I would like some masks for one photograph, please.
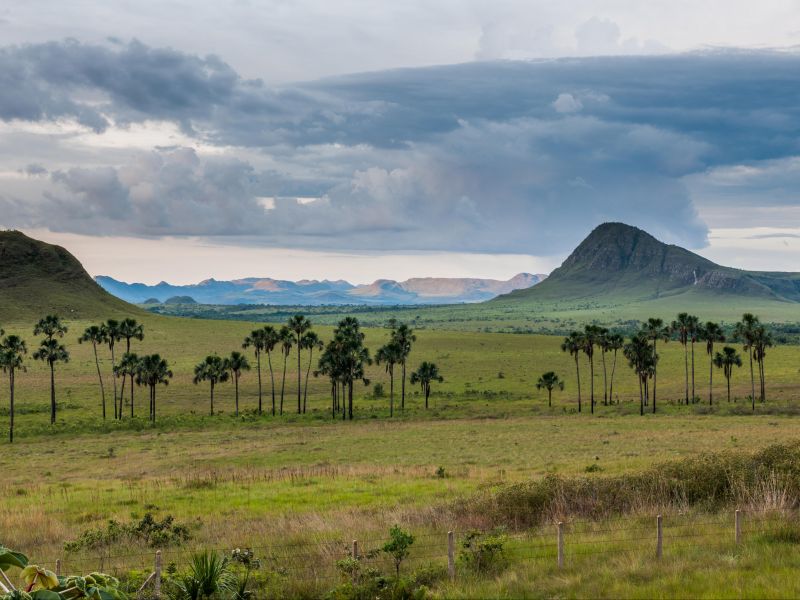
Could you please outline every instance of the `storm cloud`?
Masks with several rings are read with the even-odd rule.
[[[800,129],[799,55],[779,52],[707,52],[673,55],[492,62],[374,72],[277,87],[242,77],[220,57],[194,55],[135,42],[98,44],[62,41],[0,49],[0,119],[13,123],[75,123],[95,135],[111,132],[121,136],[134,124],[171,123],[202,148],[172,147],[96,156],[94,164],[52,165],[44,157],[28,156],[25,163],[37,166],[31,193],[0,191],[0,224],[106,235],[242,236],[266,245],[294,245],[324,249],[437,250],[488,252],[559,253],[570,247],[600,221],[621,220],[644,227],[667,240],[698,248],[706,243],[708,228],[698,215],[698,206],[727,194],[754,195],[777,179],[793,182]],[[751,175],[743,185],[730,185],[741,165],[761,165],[764,176]],[[585,35],[618,38],[605,22]],[[788,191],[775,200],[777,205],[795,202]]]

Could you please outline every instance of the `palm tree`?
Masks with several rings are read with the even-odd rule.
[[[140,366],[136,375],[136,384],[149,387],[150,397],[150,419],[153,424],[156,420],[156,390],[158,385],[168,385],[173,373],[169,368],[168,362],[158,354],[154,354],[143,357],[140,362]]]
[[[392,319],[388,322],[391,329],[391,338],[397,345],[400,350],[401,380],[401,410],[404,410],[405,404],[405,388],[407,360],[410,354],[413,344],[417,339],[411,328],[405,324],[397,324],[396,320]]]
[[[209,382],[210,386],[210,415],[214,416],[214,393],[216,385],[229,380],[229,372],[222,358],[216,355],[209,355],[202,362],[195,366],[193,381],[196,385],[205,381]]]
[[[131,354],[131,343],[134,338],[140,341],[144,339],[144,327],[134,319],[130,318],[125,318],[119,324],[119,338],[126,340],[126,354]],[[120,390],[118,419],[122,419],[123,403],[125,384],[125,375],[122,375],[122,389]],[[133,390],[134,382],[134,373],[130,373],[131,381],[131,390]]]
[[[266,350],[267,338],[267,334],[266,327],[252,331],[250,335],[245,338],[241,348],[245,349],[253,347],[257,365],[258,387],[258,414],[262,415],[262,386],[261,355]],[[274,380],[273,382],[273,397],[274,395]]]
[[[338,340],[334,339],[326,346],[321,355],[318,362],[318,368],[314,373],[315,377],[322,375],[327,375],[331,384],[332,418],[336,419],[336,414],[339,407],[339,387],[341,379],[341,371],[339,363]]]
[[[688,345],[688,341],[690,336],[690,331],[692,327],[692,317],[687,313],[679,313],[676,320],[671,323],[670,328],[671,332],[677,336],[678,340],[684,348],[685,368],[685,404],[689,404]]]
[[[0,344],[0,369],[9,374],[10,396],[9,415],[10,419],[9,430],[9,442],[13,443],[15,408],[15,375],[18,370],[25,370],[24,363],[24,358],[27,353],[27,347],[25,342],[19,337],[15,335],[9,335]],[[0,336],[4,333],[0,328]]]
[[[598,332],[597,344],[601,351],[601,359],[603,370],[604,405],[608,405],[608,380],[607,375],[606,354],[608,350],[608,342],[609,330],[601,327],[602,328],[598,328]]]
[[[104,388],[104,384],[100,367],[97,349],[98,344],[102,344],[106,342],[105,333],[102,326],[93,325],[86,328],[83,334],[78,340],[79,343],[87,342],[92,344],[96,367],[100,385],[102,408],[102,414],[104,421],[106,418],[106,402]]]
[[[425,397],[425,409],[427,410],[429,406],[429,399],[431,388],[431,383],[435,381],[438,382],[443,382],[444,380],[440,374],[437,365],[426,361],[421,363],[417,370],[412,373],[410,379],[411,384],[420,384]]]
[[[603,334],[603,329],[594,325],[586,325],[584,329],[584,333],[582,337],[583,343],[582,349],[589,359],[590,369],[590,411],[593,415],[595,402],[594,399],[594,366],[593,359],[595,347],[601,341]]]
[[[540,376],[536,384],[536,388],[540,390],[542,389],[546,389],[548,393],[548,407],[552,407],[552,392],[554,388],[556,388],[563,391],[564,387],[564,383],[555,372],[549,371]]]
[[[280,409],[279,414],[283,415],[284,398],[287,364],[288,358],[291,352],[294,340],[294,336],[287,326],[283,326],[280,330],[278,336],[282,354],[284,359],[283,366],[283,373],[280,398]]]
[[[649,318],[642,328],[647,338],[652,341],[652,350],[654,357],[658,357],[657,350],[657,341],[662,340],[667,343],[670,338],[670,328],[665,326],[664,321],[659,318]],[[657,399],[657,366],[657,360],[656,358],[653,374],[653,397],[654,413]]]
[[[101,326],[102,334],[109,349],[111,354],[112,362],[111,367],[112,373],[114,400],[114,418],[118,418],[117,397],[117,386],[115,352],[115,343],[121,340],[119,322],[113,319],[109,319]]]
[[[722,353],[717,352],[713,360],[713,364],[718,368],[722,368],[725,377],[727,381],[727,397],[729,403],[731,399],[730,388],[730,381],[734,367],[742,367],[742,362],[741,357],[733,347],[725,346]]]
[[[613,387],[617,358],[617,354],[619,350],[623,349],[624,345],[624,339],[622,335],[618,333],[613,333],[606,336],[607,351],[613,352],[613,357],[612,370],[609,385],[609,398],[610,402],[613,402]]]
[[[329,343],[328,348],[334,360],[339,381],[342,385],[344,395],[346,389],[347,399],[347,416],[351,421],[354,415],[353,406],[353,389],[355,381],[360,380],[367,386],[370,381],[366,378],[365,367],[372,362],[368,350],[364,345],[365,334],[361,331],[359,321],[352,317],[347,317],[339,322],[334,332],[334,339]],[[343,418],[345,418],[345,409],[343,401]]]
[[[272,416],[276,416],[276,396],[274,374],[271,358],[271,353],[280,342],[280,333],[272,326],[268,325],[263,328],[264,332],[264,349],[267,355],[268,361],[268,367],[270,372],[272,407]]]
[[[750,313],[745,313],[740,322],[735,325],[735,337],[741,341],[743,345],[743,349],[748,353],[750,365],[752,410],[755,411],[755,384],[753,364],[753,355],[756,335],[755,331],[760,325],[759,318]]]
[[[762,324],[754,329],[753,334],[753,355],[758,365],[760,385],[760,401],[765,403],[765,382],[764,361],[766,354],[766,349],[773,346],[773,339],[771,334]]]
[[[706,342],[706,350],[709,357],[710,363],[709,396],[709,405],[713,405],[713,382],[714,358],[714,347],[715,343],[724,343],[726,339],[721,326],[717,323],[709,321],[701,329],[702,337]]]
[[[121,377],[124,381],[126,377],[131,376],[130,401],[130,415],[132,419],[135,416],[134,403],[134,387],[133,383],[134,379],[137,374],[140,367],[140,360],[136,353],[125,352],[115,370],[115,374]],[[119,419],[123,418],[122,417],[124,386],[120,393],[120,400]]]
[[[304,315],[298,314],[288,320],[287,326],[294,336],[294,344],[297,348],[297,411],[300,415],[302,411],[301,400],[301,353],[303,349],[302,344],[302,340],[305,333],[311,329],[312,324]]]
[[[402,359],[402,350],[396,340],[390,339],[385,345],[378,349],[375,356],[375,361],[377,365],[385,364],[385,368],[390,377],[390,417],[393,417],[394,399],[394,368]]]
[[[239,416],[239,381],[242,371],[250,370],[250,365],[246,357],[241,353],[237,351],[233,351],[230,356],[231,357],[225,359],[224,364],[225,369],[231,373],[235,387],[235,415]]]
[[[644,334],[640,332],[639,334],[632,337],[629,343],[624,346],[623,353],[628,360],[630,366],[638,376],[640,392],[640,415],[644,415],[644,408],[648,390],[647,384],[650,377],[652,377],[658,357],[653,355],[648,337]],[[653,404],[653,412],[655,412],[655,404]]]
[[[324,349],[324,345],[317,334],[313,331],[307,331],[303,336],[300,343],[301,347],[309,351],[309,356],[303,394],[303,406],[302,411],[305,415],[307,408],[307,399],[308,385],[313,359],[313,354],[315,349],[320,350]]]
[[[583,336],[578,332],[571,332],[569,336],[565,337],[561,345],[561,349],[563,352],[567,352],[574,357],[576,367],[578,399],[578,412],[582,411],[581,389],[580,378],[579,355],[584,346]]]
[[[54,337],[47,337],[41,340],[39,348],[33,353],[33,358],[48,363],[50,370],[50,375],[51,405],[50,416],[51,424],[55,424],[56,420],[56,402],[55,379],[54,373],[56,364],[60,362],[65,363],[69,361],[69,354],[64,345],[60,344]]]
[[[691,373],[692,403],[697,399],[695,384],[695,356],[694,345],[701,337],[701,325],[698,317],[691,315],[689,318],[689,327],[688,331],[691,348]]]

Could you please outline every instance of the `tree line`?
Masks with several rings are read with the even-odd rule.
[[[590,412],[594,412],[596,403],[594,385],[595,353],[599,350],[603,374],[603,404],[613,403],[613,387],[618,355],[620,351],[637,377],[639,386],[640,414],[644,414],[645,408],[651,406],[654,414],[657,408],[657,380],[659,359],[658,342],[678,341],[684,352],[684,403],[699,401],[696,391],[695,344],[704,344],[709,363],[708,404],[713,405],[714,383],[714,368],[721,370],[727,384],[727,400],[731,400],[730,383],[735,369],[743,365],[742,355],[734,347],[726,345],[720,351],[715,348],[728,341],[721,325],[715,322],[701,322],[698,317],[687,313],[681,313],[669,325],[659,318],[650,318],[627,340],[620,334],[595,325],[586,325],[583,331],[573,331],[562,341],[561,350],[574,358],[576,372],[578,412],[582,411],[580,355],[584,355],[588,362],[590,374]],[[772,333],[755,315],[746,312],[734,327],[731,341],[740,343],[749,361],[752,409],[755,410],[756,396],[756,372],[759,386],[759,401],[766,402],[766,380],[764,367],[766,352],[774,343]],[[564,390],[564,379],[552,371],[543,374],[537,382],[537,388],[547,391],[550,404],[553,390]],[[606,355],[610,355],[611,373],[609,379]]]
[[[326,376],[330,382],[332,418],[354,419],[353,390],[358,381],[369,386],[365,367],[374,363],[384,365],[390,380],[389,416],[395,414],[394,369],[398,367],[401,384],[400,409],[405,410],[407,380],[421,388],[427,410],[432,383],[444,381],[436,364],[425,361],[408,376],[407,365],[416,336],[408,325],[389,320],[389,341],[378,349],[373,360],[364,342],[365,336],[357,319],[349,317],[340,321],[328,343],[323,343],[307,317],[297,314],[281,327],[266,325],[251,332],[242,342],[242,349],[253,352],[258,380],[258,414],[265,412],[262,368],[265,357],[270,379],[271,406],[267,408],[273,416],[284,414],[288,362],[294,350],[297,363],[296,398],[298,415],[306,413],[308,404],[308,388],[315,352],[319,355],[313,377]],[[132,351],[132,342],[145,340],[144,326],[133,319],[127,318],[121,321],[112,319],[87,327],[78,338],[78,342],[91,344],[98,379],[102,419],[107,419],[107,380],[111,375],[114,419],[120,421],[124,417],[127,385],[130,418],[135,417],[135,387],[147,388],[149,397],[149,421],[156,422],[157,388],[168,385],[174,375],[167,360],[158,354],[140,356]],[[55,425],[57,414],[56,391],[56,366],[70,361],[70,353],[62,342],[69,329],[58,315],[47,315],[34,326],[33,335],[42,337],[31,358],[47,363],[50,373],[50,422]],[[239,415],[239,383],[243,373],[252,369],[248,356],[236,349],[226,357],[208,355],[194,367],[194,384],[208,383],[210,390],[210,414],[214,416],[214,395],[217,385],[230,381],[234,385],[235,415]],[[0,328],[0,369],[8,375],[10,391],[9,416],[9,441],[13,442],[14,430],[16,375],[26,370],[27,343],[18,335],[8,335]],[[111,372],[103,374],[99,352],[106,348],[111,360]],[[282,359],[282,375],[278,393],[274,363]],[[308,355],[304,370],[302,362],[304,352]],[[123,349],[122,357],[116,356]]]

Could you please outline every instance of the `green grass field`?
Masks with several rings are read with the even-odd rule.
[[[382,383],[388,395],[388,378],[381,366],[369,368],[373,386],[357,389],[355,422],[332,421],[329,412],[328,383],[312,378],[309,415],[296,415],[295,357],[288,362],[284,417],[256,416],[256,373],[246,373],[242,384],[242,417],[233,417],[233,386],[219,388],[215,405],[221,414],[208,418],[208,389],[191,383],[192,366],[211,351],[223,355],[239,347],[252,323],[145,317],[146,339],[133,348],[140,353],[159,352],[171,362],[176,376],[168,387],[159,389],[159,423],[153,428],[139,418],[102,422],[91,347],[74,342],[87,323],[73,322],[65,339],[74,360],[58,369],[59,421],[52,429],[48,423],[48,374],[43,365],[30,362],[18,379],[17,440],[1,456],[0,541],[51,564],[58,556],[69,564],[118,570],[146,569],[153,551],[139,544],[120,551],[65,553],[63,543],[112,519],[127,522],[151,511],[189,525],[193,537],[187,546],[167,552],[167,559],[185,563],[189,548],[269,547],[270,565],[298,568],[298,560],[273,548],[295,543],[312,550],[313,560],[332,566],[347,540],[380,540],[392,524],[401,523],[420,536],[417,553],[423,562],[425,539],[438,550],[447,530],[483,525],[479,517],[467,518],[456,508],[508,483],[537,480],[547,475],[602,477],[637,472],[659,462],[687,459],[706,452],[747,451],[798,439],[794,414],[800,411],[800,347],[779,345],[767,356],[768,402],[750,415],[748,372],[740,368],[734,379],[735,404],[724,401],[724,379],[715,372],[717,408],[707,408],[708,363],[703,346],[696,346],[696,387],[700,403],[683,406],[683,349],[674,342],[664,347],[659,372],[659,414],[639,417],[637,381],[620,355],[614,387],[619,404],[602,406],[602,362],[596,358],[595,392],[601,402],[594,415],[576,413],[575,362],[559,350],[559,336],[421,330],[410,361],[434,360],[446,379],[435,387],[430,410],[424,411],[418,390],[410,388],[405,413],[388,419],[388,397],[373,398],[374,383]],[[675,549],[661,568],[652,569],[644,553],[612,544],[601,566],[578,553],[566,573],[524,558],[524,548],[511,552],[512,564],[497,576],[460,579],[456,586],[440,581],[433,589],[445,597],[678,596],[685,580],[699,596],[791,595],[793,569],[800,565],[795,548],[754,537],[746,548],[720,547],[710,528],[707,547]],[[567,378],[566,391],[555,394],[552,409],[534,385],[539,373],[553,369]],[[369,328],[366,343],[374,352],[388,331]],[[4,324],[5,331],[22,333],[34,346],[29,324]],[[766,566],[770,575],[749,579],[731,576]],[[584,401],[589,398],[588,365],[581,357]],[[782,559],[770,566],[767,556],[782,551]],[[146,394],[137,389],[138,413]],[[283,363],[275,361],[279,387]],[[1,387],[0,402],[7,403],[7,388]],[[109,370],[107,351],[103,350],[104,372]],[[7,427],[7,413],[1,413],[0,427]],[[330,327],[316,327],[324,339]],[[728,517],[696,515],[698,520]]]

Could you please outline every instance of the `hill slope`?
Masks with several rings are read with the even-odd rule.
[[[97,285],[75,257],[63,248],[35,240],[17,231],[0,231],[0,323],[32,321],[52,312],[69,319],[96,319],[125,315],[145,314],[141,310],[109,294]]]
[[[721,266],[680,247],[662,243],[645,231],[620,223],[606,223],[596,228],[545,281],[531,289],[519,290],[497,298],[494,302],[512,304],[520,303],[579,308],[592,308],[654,302],[661,306],[691,306],[711,300],[725,304],[760,305],[773,302],[800,306],[800,273],[791,273],[747,271]]]

